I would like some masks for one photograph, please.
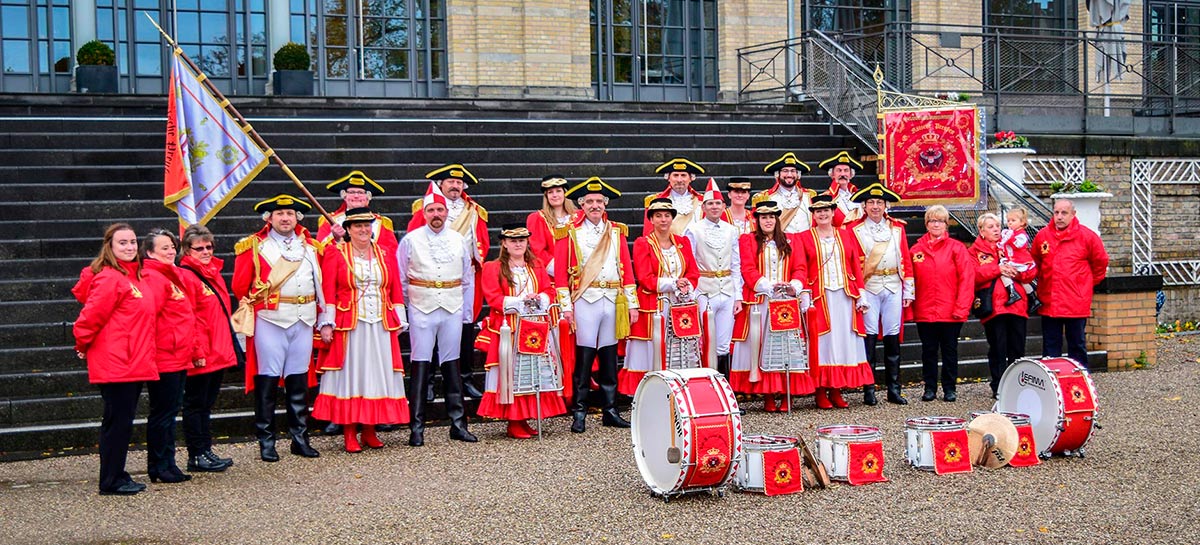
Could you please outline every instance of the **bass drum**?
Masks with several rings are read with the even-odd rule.
[[[723,494],[725,487],[736,473],[738,462],[742,456],[742,432],[741,415],[734,393],[723,376],[714,369],[701,368],[648,372],[639,384],[634,396],[631,417],[631,432],[635,461],[645,482],[653,494],[665,498],[695,491],[708,491]]]
[[[999,385],[996,412],[1027,414],[1034,434],[1034,441],[1042,458],[1055,454],[1083,454],[1083,448],[1094,433],[1096,416],[1099,403],[1095,387],[1087,369],[1072,359],[1060,357],[1040,359],[1023,358],[1016,361],[1004,372]]]

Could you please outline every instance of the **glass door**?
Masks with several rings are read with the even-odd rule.
[[[292,23],[293,42],[307,43],[313,52],[320,94],[331,96],[362,96],[425,97],[446,95],[446,51],[444,5],[441,0],[293,0]]]
[[[73,60],[71,48],[70,8],[68,0],[0,0],[0,92],[42,92],[61,93],[69,90]]]
[[[622,101],[666,101],[670,102],[715,101],[717,93],[717,65],[716,0],[591,0],[592,73],[593,87],[598,99]]]

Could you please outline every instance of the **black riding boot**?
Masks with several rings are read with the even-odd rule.
[[[590,392],[591,370],[591,363],[595,358],[597,350],[591,347],[577,346],[575,352],[576,357],[572,380],[573,380],[573,395],[570,409],[573,416],[571,431],[575,433],[583,433],[585,429],[585,421],[588,404],[588,397]]]
[[[441,363],[442,368],[446,416],[451,421],[449,434],[451,439],[467,442],[477,442],[478,438],[468,431],[464,403],[462,378],[459,374],[459,360],[452,360]]]
[[[253,376],[255,403],[255,435],[258,440],[260,448],[260,459],[265,462],[276,462],[280,460],[275,446],[276,440],[274,429],[275,399],[278,387],[279,377],[260,375]]]
[[[483,367],[483,360],[487,356],[482,352],[472,348],[469,352],[462,352],[459,369],[463,385],[463,390],[465,398],[477,399],[481,399],[484,395],[475,385],[473,381],[473,368],[479,368]],[[472,334],[471,339],[475,339],[474,325],[470,325]]]
[[[731,355],[727,354],[717,357],[717,369],[719,373],[727,379],[729,378],[730,374]]]
[[[319,457],[319,453],[309,445],[307,435],[307,409],[308,377],[306,373],[284,376],[284,384],[289,432],[291,443],[290,449],[292,454],[310,458]]]
[[[884,355],[885,373],[887,388],[887,399],[889,403],[904,405],[908,404],[907,399],[903,396],[899,382],[900,360],[900,344],[899,335],[890,335],[884,337]]]
[[[427,402],[425,392],[432,381],[431,376],[433,367],[430,361],[411,361],[410,366],[409,398],[410,420],[410,436],[408,444],[415,447],[423,446],[424,441],[425,417]]]
[[[603,397],[604,403],[602,414],[602,425],[607,427],[630,428],[630,423],[621,416],[616,406],[616,398],[618,391],[617,350],[617,344],[599,348],[600,369],[599,386]]]
[[[872,383],[863,386],[864,404],[869,406],[873,406],[877,405],[876,390],[874,382],[874,375],[876,360],[876,348],[878,335],[868,333],[864,338],[867,359],[872,375]]]

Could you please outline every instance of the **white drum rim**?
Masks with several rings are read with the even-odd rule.
[[[966,424],[966,420],[962,418],[945,416],[924,416],[911,418],[906,420],[905,425],[906,429],[919,430],[952,430],[965,429]]]
[[[882,439],[882,434],[879,428],[871,426],[852,424],[835,424],[833,425],[822,426],[817,429],[818,439],[826,439],[835,442],[841,442],[845,443],[854,442],[870,442]]]
[[[761,451],[789,450],[793,448],[797,448],[799,444],[799,438],[795,436],[761,434],[759,435],[743,435],[742,440],[743,453],[750,450]]]

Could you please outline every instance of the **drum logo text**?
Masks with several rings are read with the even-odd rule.
[[[1018,383],[1022,386],[1032,386],[1044,391],[1045,389],[1045,383],[1043,379],[1022,371],[1018,377]]]

